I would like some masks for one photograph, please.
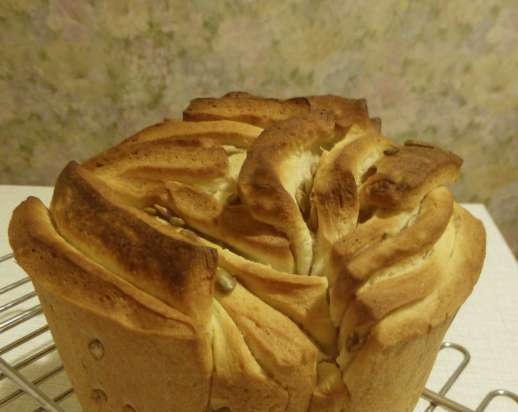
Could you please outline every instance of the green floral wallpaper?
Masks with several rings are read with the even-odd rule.
[[[515,0],[388,0],[380,1],[284,0],[193,0],[1,0],[0,9],[0,183],[23,184],[51,184],[68,159],[84,159],[150,123],[178,114],[193,96],[221,94],[236,89],[280,97],[328,92],[369,99],[371,113],[383,118],[384,132],[389,136],[399,138],[420,137],[452,149],[465,159],[462,178],[455,188],[457,196],[464,202],[485,202],[516,253],[518,247],[518,4]]]

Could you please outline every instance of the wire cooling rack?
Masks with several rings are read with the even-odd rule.
[[[0,336],[5,338],[0,341],[5,342],[0,348],[0,411],[65,412],[80,412],[80,408],[60,360],[35,293],[29,278],[25,276],[9,284],[0,287]],[[489,392],[475,410],[446,397],[447,393],[464,371],[470,360],[470,352],[461,345],[446,341],[441,347],[441,351],[454,351],[461,355],[461,361],[438,392],[425,388],[421,397],[430,403],[420,412],[431,412],[440,406],[444,410],[458,412],[481,412],[486,411],[495,398],[506,397],[515,402],[518,412],[518,395],[504,389],[500,389]],[[0,257],[0,265],[15,261],[11,253]],[[29,344],[33,349],[27,351]],[[5,336],[10,336],[6,342]]]

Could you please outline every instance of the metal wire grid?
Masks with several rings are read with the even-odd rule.
[[[0,382],[7,377],[16,385],[16,389],[0,399],[0,410],[24,394],[31,396],[40,406],[34,409],[33,412],[66,412],[62,405],[63,401],[74,395],[72,387],[56,395],[50,396],[43,391],[40,385],[65,370],[61,364],[52,367],[36,378],[28,379],[20,371],[42,358],[52,353],[57,353],[55,344],[51,341],[36,352],[14,363],[10,363],[4,360],[4,355],[48,332],[50,328],[45,324],[0,348]],[[438,392],[425,388],[421,397],[431,403],[422,412],[432,412],[439,406],[447,410],[455,412],[485,412],[493,400],[499,397],[505,397],[514,401],[518,408],[518,395],[509,391],[502,389],[495,390],[488,393],[475,410],[450,399],[445,396],[463,372],[470,360],[470,353],[466,348],[458,344],[450,342],[444,342],[441,347],[441,351],[446,350],[456,351],[462,355],[460,363]],[[0,335],[38,316],[42,316],[41,305],[37,304],[0,322]],[[31,291],[0,305],[0,315],[9,310],[37,296],[33,289]],[[7,293],[27,284],[31,286],[29,277],[25,277],[0,288],[0,299]],[[0,264],[14,257],[11,253],[0,257]]]

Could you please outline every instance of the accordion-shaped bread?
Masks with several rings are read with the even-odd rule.
[[[418,140],[398,144],[382,136],[380,121],[369,117],[365,101],[324,95],[278,101],[238,92],[215,98],[194,99],[184,113],[184,120],[167,120],[142,131],[84,163],[71,162],[59,176],[49,210],[38,199],[30,197],[14,211],[8,234],[18,263],[31,275],[65,367],[85,412],[191,412],[214,411],[249,412],[412,412],[425,384],[446,329],[478,279],[485,252],[485,234],[481,223],[455,202],[446,186],[457,178],[462,161],[457,155]]]

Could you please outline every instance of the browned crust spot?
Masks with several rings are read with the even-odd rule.
[[[9,237],[18,263],[26,270],[36,283],[60,295],[69,302],[94,312],[99,316],[110,317],[131,327],[152,333],[171,333],[176,336],[193,337],[194,326],[189,318],[152,296],[145,293],[139,288],[118,277],[103,266],[88,258],[59,235],[53,225],[48,211],[40,200],[30,196],[15,209],[9,227]]]
[[[185,241],[158,223],[155,218],[130,207],[125,207],[109,187],[86,170],[75,163],[70,163],[58,178],[50,210],[57,229],[65,238],[82,252],[127,280],[179,310],[195,317],[207,317],[213,292],[213,277],[217,261],[217,253],[209,248],[197,246]]]
[[[302,97],[297,97],[284,100],[260,97],[244,92],[231,92],[219,98],[200,98],[192,100],[189,105],[184,111],[183,116],[184,120],[195,121],[226,119],[244,122],[266,128],[271,126],[277,121],[284,120],[294,117],[304,116],[313,111],[325,110],[336,118],[336,124],[340,133],[345,133],[350,126],[355,123],[363,126],[370,125],[375,129],[380,130],[382,125],[379,119],[369,119],[367,104],[365,99],[351,99],[333,95],[326,95]]]
[[[407,145],[394,152],[386,153],[384,157],[375,164],[375,173],[367,179],[361,190],[361,202],[364,207],[371,206],[390,209],[410,209],[416,207],[424,196],[435,187],[452,183],[458,176],[459,170],[462,164],[462,159],[455,154],[430,145]]]

